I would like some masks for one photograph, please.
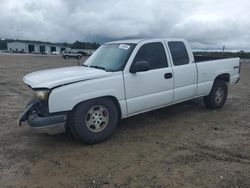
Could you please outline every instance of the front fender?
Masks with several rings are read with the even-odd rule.
[[[118,74],[119,73],[114,73],[113,77],[109,77],[79,82],[66,85],[53,89],[49,97],[49,112],[52,113],[66,111],[70,111],[78,104],[84,101],[95,98],[106,96],[111,96],[116,98],[120,104],[122,115],[126,114],[126,108],[125,97],[122,73]]]

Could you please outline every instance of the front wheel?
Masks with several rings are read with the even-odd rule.
[[[116,127],[118,122],[118,112],[116,106],[112,100],[108,98],[98,98],[100,99],[95,99],[83,102],[76,107],[73,112],[74,114],[72,117],[71,131],[78,135],[80,139],[86,143],[91,143],[89,144],[97,143],[101,142],[108,138]]]
[[[204,103],[207,108],[213,109],[217,109],[222,108],[226,101],[228,92],[228,87],[226,82],[221,80],[216,80],[211,91],[209,95],[204,97]]]

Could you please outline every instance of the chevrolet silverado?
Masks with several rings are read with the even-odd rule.
[[[18,120],[19,125],[26,120],[33,130],[40,133],[56,134],[69,130],[76,138],[88,143],[98,143],[109,137],[118,124],[119,119],[125,118],[148,111],[178,103],[199,97],[203,97],[205,106],[211,109],[218,109],[222,107],[226,101],[228,92],[228,86],[239,82],[240,66],[239,58],[216,59],[199,56],[194,57],[191,49],[187,41],[182,39],[148,39],[146,40],[127,40],[105,43],[95,51],[93,55],[89,58],[80,66],[76,66],[39,71],[28,74],[23,79],[24,83],[28,85],[34,92],[34,97],[28,104]]]

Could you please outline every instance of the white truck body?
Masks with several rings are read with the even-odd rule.
[[[137,114],[174,104],[195,98],[209,95],[216,79],[219,78],[227,82],[227,86],[239,82],[240,64],[239,58],[232,58],[215,60],[211,61],[195,62],[192,51],[187,41],[183,39],[149,39],[147,40],[128,40],[111,42],[103,45],[116,45],[123,50],[128,50],[132,44],[134,47],[122,69],[117,71],[110,71],[98,69],[97,67],[77,66],[69,67],[40,71],[28,74],[22,80],[34,90],[49,90],[49,96],[47,100],[48,116],[50,119],[53,114],[65,113],[63,120],[67,119],[67,113],[72,111],[77,105],[85,101],[102,97],[108,97],[112,99],[117,106],[119,112],[120,118],[125,118]],[[164,48],[164,52],[167,65],[163,67],[135,73],[130,71],[140,49],[147,44],[159,44]],[[184,44],[182,50],[187,52],[187,62],[182,65],[175,65],[176,57],[172,51],[175,47],[169,47],[173,44]],[[53,126],[36,127],[36,129],[46,129],[40,132],[47,132],[52,134],[58,131],[47,131],[47,128]],[[19,119],[19,123],[27,119],[26,115],[29,110],[25,110],[25,112]],[[90,58],[94,59],[98,49]]]
[[[49,112],[52,113],[71,110],[79,103],[86,100],[106,96],[113,96],[119,103],[121,111],[121,117],[123,118],[147,111],[199,97],[208,95],[213,85],[215,78],[222,74],[229,74],[230,78],[229,84],[234,84],[239,77],[238,69],[233,68],[239,66],[239,58],[224,59],[204,62],[199,63],[195,63],[191,48],[186,40],[178,39],[154,39],[152,40],[142,40],[118,41],[112,43],[135,43],[137,44],[128,61],[123,71],[113,72],[107,72],[103,70],[81,66],[68,67],[48,70],[31,73],[24,77],[24,82],[34,89],[44,88],[53,89],[49,97]],[[151,70],[134,74],[130,73],[129,69],[138,50],[145,44],[154,42],[161,42],[164,46],[169,66],[165,68]],[[188,64],[180,66],[174,66],[167,43],[170,41],[180,41],[184,43],[187,49],[190,61]],[[164,79],[164,73],[173,73],[172,79]]]

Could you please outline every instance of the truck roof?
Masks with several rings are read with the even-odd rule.
[[[142,41],[146,39],[128,39],[126,40],[120,40],[116,41],[108,42],[105,44],[109,44],[122,43],[133,43],[137,44]]]
[[[174,41],[182,41],[185,39],[177,38],[149,38],[145,39],[131,39],[121,40],[109,42],[105,43],[106,44],[124,43],[132,43],[137,44],[141,42],[141,41],[145,41],[158,40]]]

